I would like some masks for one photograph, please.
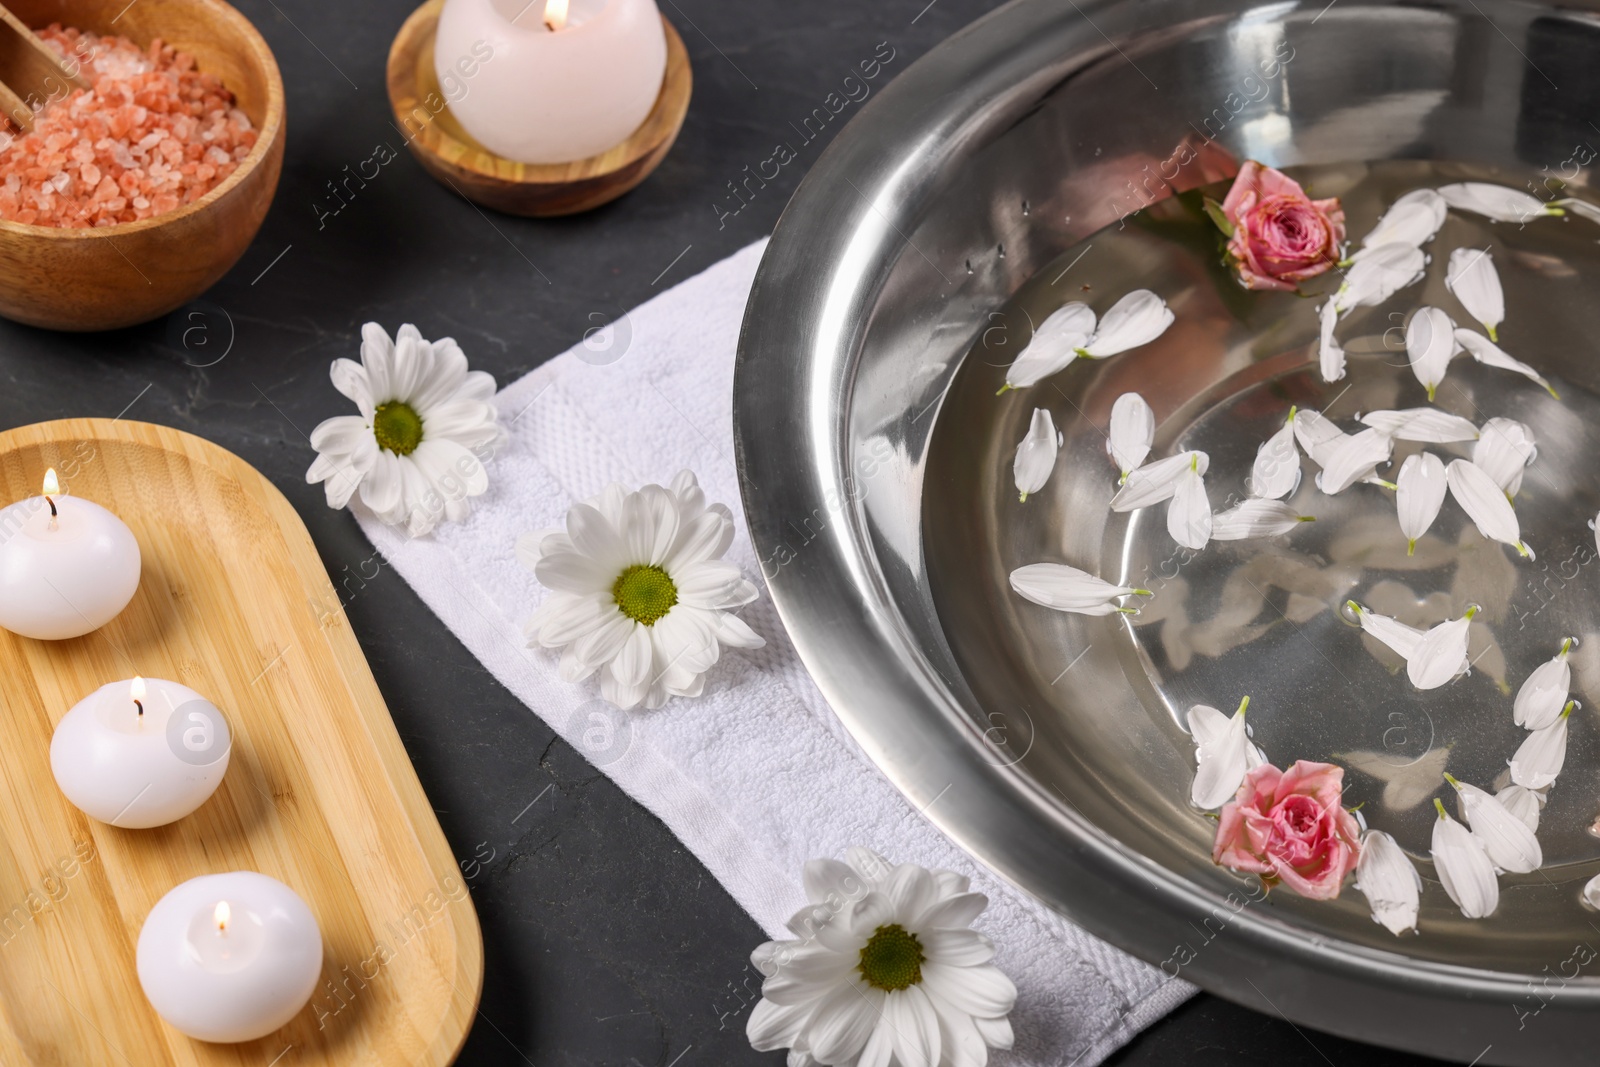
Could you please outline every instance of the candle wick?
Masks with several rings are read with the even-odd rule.
[[[58,513],[56,504],[50,496],[46,496],[45,498],[50,509],[51,517],[53,519],[57,518]]]
[[[135,698],[134,702],[136,706],[138,715],[142,722],[142,717],[144,714],[144,709],[141,701]]]

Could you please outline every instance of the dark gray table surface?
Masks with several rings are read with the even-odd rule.
[[[667,829],[573,752],[485,671],[397,576],[385,570],[365,582],[373,552],[348,513],[331,511],[303,476],[314,455],[305,436],[321,419],[352,410],[328,383],[330,361],[356,355],[362,322],[417,323],[426,337],[455,336],[474,364],[506,384],[578,341],[585,332],[770,232],[793,189],[856,104],[735,214],[728,184],[756,165],[885,41],[894,53],[879,83],[995,4],[982,0],[786,3],[775,0],[660,0],[690,50],[696,79],[692,107],[678,144],[649,182],[617,203],[578,218],[538,222],[482,213],[424,175],[390,122],[384,84],[384,58],[412,0],[235,0],[274,48],[288,88],[288,145],[282,182],[267,224],[240,263],[203,301],[156,324],[96,336],[54,334],[0,322],[0,425],[118,413],[195,432],[240,454],[273,480],[306,520],[334,582],[353,591],[345,608],[473,894],[484,932],[486,971],[481,1010],[459,1062],[464,1065],[668,1067],[783,1063],[747,1047],[743,1025],[760,980],[747,958],[763,934]],[[1395,1064],[1424,1062],[1293,1027],[1287,1021],[1202,995],[1147,1031],[1111,1061],[1124,1067],[1179,1064]],[[338,211],[328,188],[382,145],[400,154]]]

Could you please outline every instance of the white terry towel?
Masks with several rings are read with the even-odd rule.
[[[527,647],[521,628],[544,592],[514,556],[518,534],[562,525],[569,504],[597,495],[608,482],[666,484],[679,469],[693,469],[709,499],[732,506],[738,532],[728,555],[754,579],[759,572],[739,505],[732,439],[731,400],[736,342],[764,241],[748,247],[653,300],[502,390],[496,400],[511,437],[490,466],[491,485],[469,519],[417,540],[358,511],[363,530],[398,572],[486,667],[536,714],[668,826],[772,938],[790,938],[783,924],[804,902],[800,874],[803,863],[862,843],[891,859],[967,873],[992,904],[974,926],[996,942],[996,961],[1020,991],[1012,1018],[1017,1048],[991,1057],[996,1065],[1092,1066],[1194,992],[1189,986],[1087,934],[983,868],[932,825],[863,757],[809,678],[765,594],[739,616],[768,641],[761,651],[726,650],[699,699],[673,699],[660,709],[593,718],[600,700],[594,678],[573,687],[558,680],[554,655]]]

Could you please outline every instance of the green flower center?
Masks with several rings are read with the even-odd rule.
[[[883,991],[901,991],[922,981],[921,964],[925,959],[920,942],[916,936],[908,932],[899,924],[879,926],[860,952],[858,969],[868,984]]]
[[[615,602],[625,616],[646,626],[652,625],[667,614],[678,602],[677,588],[665,570],[656,565],[632,565],[624,570],[614,583],[612,591]]]
[[[379,405],[375,411],[373,421],[374,434],[380,447],[400,456],[408,455],[416,449],[423,439],[423,426],[421,418],[413,408],[403,401],[393,400]]]

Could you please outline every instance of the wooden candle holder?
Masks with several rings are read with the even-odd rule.
[[[434,43],[438,19],[445,0],[428,0],[409,17],[393,41],[387,62],[387,88],[396,123],[414,156],[431,175],[471,202],[510,214],[531,217],[554,217],[586,211],[616,199],[642,182],[659,164],[676,139],[686,115],[692,90],[692,73],[685,45],[671,24],[663,17],[668,53],[662,89],[650,114],[627,140],[601,154],[571,163],[546,165],[517,163],[494,154],[465,131],[449,110],[434,70]]]

